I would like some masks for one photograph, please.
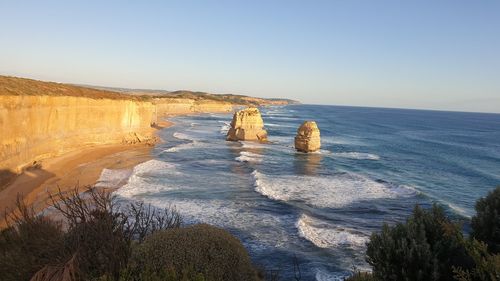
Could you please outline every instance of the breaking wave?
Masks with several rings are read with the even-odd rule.
[[[163,152],[171,153],[193,148],[201,145],[201,143],[196,141],[190,141],[192,142],[180,144],[169,148],[164,150]]]
[[[221,121],[218,122],[222,123],[223,123],[223,124],[220,129],[220,133],[225,135],[229,131],[230,127],[231,126],[229,122]]]
[[[159,183],[154,180],[156,178],[160,178],[172,175],[178,175],[181,173],[176,170],[176,166],[173,164],[157,160],[149,160],[134,167],[133,171],[128,179],[127,183],[115,192],[116,195],[126,198],[131,198],[140,195],[156,193],[173,187],[166,186],[164,183]]]
[[[95,185],[95,187],[114,188],[116,188],[126,183],[128,179],[132,174],[132,169],[105,169],[107,168],[103,169],[100,176]]]
[[[375,154],[366,153],[358,152],[335,152],[330,154],[335,157],[349,158],[350,159],[365,160],[379,160],[380,158],[381,157]]]
[[[262,162],[263,158],[263,156],[262,155],[246,151],[241,151],[240,154],[240,156],[235,158],[235,160],[242,162],[249,162],[258,163]]]
[[[296,224],[300,236],[308,240],[318,247],[323,248],[331,248],[340,246],[355,247],[364,247],[366,243],[370,239],[368,235],[358,232],[352,229],[339,227],[323,221],[311,217],[305,214],[303,214],[299,219]]]
[[[255,190],[263,195],[275,200],[285,201],[299,201],[314,206],[328,208],[340,208],[361,201],[389,198],[396,198],[402,196],[413,196],[417,193],[414,189],[404,186],[393,186],[389,184],[373,180],[367,177],[351,173],[345,173],[329,176],[310,176],[288,175],[277,175],[269,176],[261,173],[256,170],[252,173],[255,181]]]
[[[315,279],[318,281],[345,281],[346,279],[346,278],[350,277],[350,274],[341,274],[343,273],[334,274],[328,273],[321,270],[317,270],[316,272]]]
[[[174,137],[181,140],[185,140],[194,141],[194,139],[190,136],[184,133],[176,132],[173,134],[173,138]]]

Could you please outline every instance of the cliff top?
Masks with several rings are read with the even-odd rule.
[[[131,96],[119,93],[108,91],[88,88],[53,82],[47,82],[30,79],[7,76],[0,76],[0,95],[40,95],[63,96],[69,96],[88,97],[98,99],[140,99],[140,96]]]
[[[155,98],[172,98],[200,100],[209,100],[223,102],[227,102],[238,105],[256,106],[265,105],[283,105],[297,103],[299,102],[285,99],[268,99],[252,97],[242,95],[224,94],[223,95],[183,90],[178,91],[150,90],[102,87],[85,85],[74,85],[61,83],[40,81],[31,79],[6,76],[0,76],[0,95],[40,95],[63,96],[69,96],[88,97],[96,99],[121,99],[144,100]]]

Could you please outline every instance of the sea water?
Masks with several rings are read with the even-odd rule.
[[[175,207],[181,214],[186,224],[207,223],[225,228],[240,239],[248,250],[254,262],[269,270],[279,270],[286,281],[293,276],[294,259],[298,262],[303,280],[341,280],[356,268],[360,270],[370,270],[364,255],[370,234],[379,230],[384,222],[391,224],[405,220],[417,203],[427,208],[434,203],[442,205],[450,216],[467,224],[474,211],[474,202],[500,183],[500,115],[490,114],[308,105],[262,108],[262,115],[271,143],[265,144],[250,142],[226,142],[225,138],[232,116],[228,114],[205,114],[172,118],[175,125],[158,133],[165,142],[154,147],[154,159],[136,166],[131,173],[107,170],[102,174],[111,182],[121,182],[125,176],[129,181],[116,192],[120,201],[140,200],[158,207]],[[297,129],[304,120],[315,120],[320,128],[322,147],[319,152],[307,154],[296,152],[292,144]]]

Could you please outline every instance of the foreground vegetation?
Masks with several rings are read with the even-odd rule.
[[[156,281],[265,280],[283,280],[276,274],[266,275],[263,270],[256,270],[247,252],[239,240],[224,230],[205,224],[183,227],[181,217],[174,208],[159,210],[139,202],[119,207],[110,194],[92,188],[81,194],[78,189],[66,194],[60,192],[51,198],[55,212],[49,216],[37,214],[18,200],[18,210],[6,216],[10,226],[0,232],[0,280],[11,281],[27,280],[36,281],[74,281],[83,280],[106,281]],[[417,206],[406,222],[392,226],[384,225],[381,231],[372,235],[367,245],[366,260],[372,266],[373,272],[357,272],[347,280],[353,281],[412,280],[418,281],[431,280],[485,281],[500,280],[500,186],[476,203],[477,214],[472,219],[472,232],[467,238],[461,231],[461,226],[451,221],[437,205],[427,211]],[[301,280],[299,261],[294,260],[294,280]],[[61,214],[62,220],[54,219],[54,214]]]
[[[10,226],[0,232],[0,280],[11,281],[31,280],[36,281],[59,281],[88,280],[105,281],[118,280],[122,281],[189,280],[198,281],[221,280],[261,280],[246,251],[240,241],[224,230],[207,225],[197,225],[189,227],[182,227],[181,218],[175,209],[158,210],[141,203],[135,203],[124,206],[117,206],[110,194],[91,188],[88,192],[80,193],[77,189],[68,194],[59,193],[51,198],[55,210],[64,217],[63,223],[44,215],[38,215],[19,200],[18,210],[8,216]]]
[[[384,225],[381,232],[372,234],[367,246],[366,259],[373,269],[372,273],[357,273],[347,280],[354,281],[410,280],[433,281],[449,280],[470,281],[476,280],[485,281],[500,280],[500,186],[476,203],[477,214],[472,219],[472,232],[469,237],[465,237],[459,224],[452,222],[445,214],[442,208],[435,205],[431,210],[424,210],[417,206],[414,210],[412,216],[404,223],[397,224],[393,226]]]

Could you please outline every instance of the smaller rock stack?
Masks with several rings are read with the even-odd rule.
[[[227,135],[227,140],[229,141],[248,140],[267,141],[267,133],[264,129],[264,124],[260,112],[257,108],[248,108],[236,112],[233,117],[230,128]]]
[[[317,151],[321,148],[320,137],[320,131],[315,121],[305,121],[299,128],[296,135],[295,140],[295,146],[296,150],[303,152],[312,152]]]

